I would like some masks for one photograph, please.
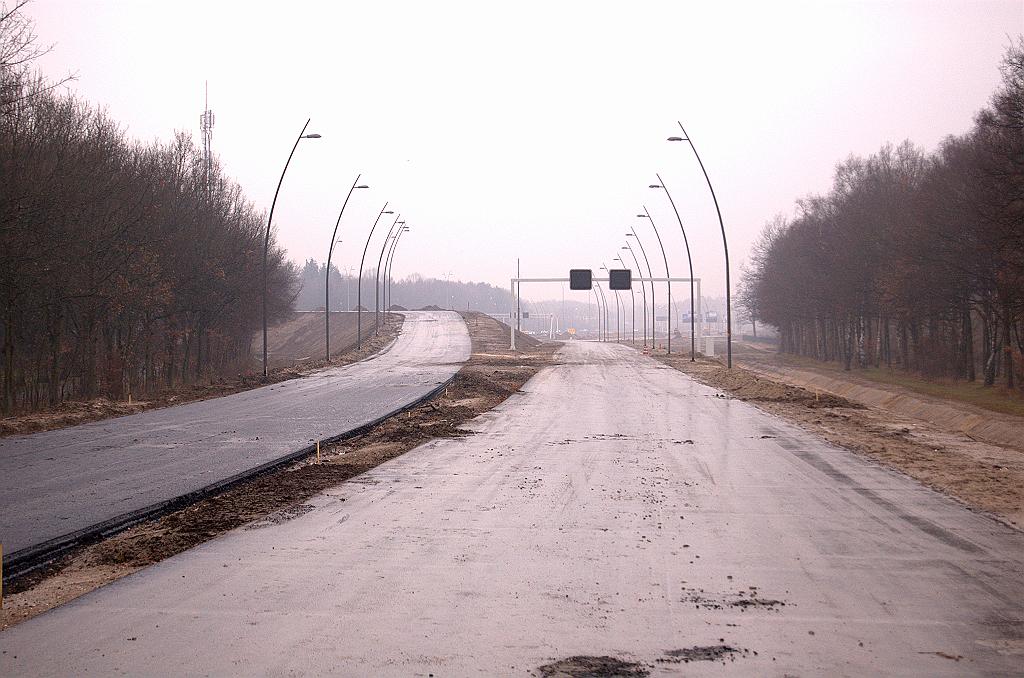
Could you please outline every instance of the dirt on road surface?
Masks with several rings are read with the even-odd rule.
[[[718,360],[703,358],[691,363],[688,354],[668,355],[655,353],[656,358],[704,383],[792,422],[832,443],[866,456],[908,475],[929,486],[1018,528],[1024,527],[1024,454],[1015,449],[988,444],[931,425],[924,421],[823,392],[807,389],[737,367],[729,370]]]
[[[145,567],[211,539],[227,531],[249,524],[251,529],[288,520],[306,511],[302,501],[435,438],[468,435],[460,425],[504,401],[543,367],[550,364],[560,344],[540,342],[523,334],[517,338],[518,352],[508,350],[508,328],[482,313],[462,313],[472,340],[472,354],[443,395],[388,420],[363,435],[321,449],[319,463],[315,455],[281,470],[252,479],[223,493],[78,550],[44,570],[30,574],[4,587],[4,603],[0,613],[0,631]]]
[[[36,433],[177,405],[219,397],[304,376],[321,369],[351,364],[367,358],[381,351],[393,341],[401,329],[402,316],[390,313],[379,334],[364,341],[361,349],[356,349],[356,314],[332,313],[332,361],[324,359],[325,343],[323,314],[297,313],[293,319],[270,329],[268,336],[271,370],[266,378],[257,373],[239,374],[234,377],[216,377],[209,383],[181,385],[163,391],[144,400],[114,401],[104,398],[87,401],[68,401],[53,409],[0,418],[0,436]],[[373,328],[372,312],[363,317],[363,335]]]
[[[621,345],[571,340],[561,344],[556,360],[495,408],[461,425],[455,437],[434,439],[351,480],[291,505],[0,634],[8,673],[102,675],[121,672],[231,675],[241,666],[266,667],[277,673],[394,676],[534,675],[867,676],[895,674],[943,677],[1019,674],[1024,628],[1024,535],[862,455],[855,454]],[[482,365],[482,376],[507,367]]]

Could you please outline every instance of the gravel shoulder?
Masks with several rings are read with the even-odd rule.
[[[654,357],[705,384],[722,390],[732,396],[794,423],[826,440],[899,471],[975,509],[988,513],[1002,522],[1020,529],[1024,526],[1024,453],[1015,448],[991,444],[939,426],[926,420],[899,413],[883,406],[872,406],[827,392],[790,383],[783,372],[768,375],[737,366],[730,370],[717,360],[701,358],[691,363],[688,356],[655,352]]]
[[[400,455],[431,439],[472,435],[460,425],[501,403],[546,365],[553,364],[559,343],[543,343],[521,334],[517,341],[519,351],[508,350],[507,327],[481,313],[462,313],[472,341],[472,355],[443,394],[386,421],[362,435],[321,449],[319,461],[316,454],[277,471],[250,480],[225,492],[80,549],[48,567],[5,585],[3,607],[0,611],[0,631],[157,562],[247,524],[282,522],[306,511],[303,501]]]

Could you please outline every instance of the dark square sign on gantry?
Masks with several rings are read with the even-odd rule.
[[[571,269],[569,273],[570,290],[588,290],[592,289],[592,269]]]
[[[613,269],[609,271],[609,288],[612,290],[631,290],[631,270],[627,269]]]

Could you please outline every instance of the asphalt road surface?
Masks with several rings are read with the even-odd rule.
[[[401,333],[389,350],[371,359],[236,394],[38,434],[0,438],[0,536],[5,556],[119,516],[177,497],[300,450],[319,439],[349,431],[420,398],[454,375],[470,354],[470,338],[460,315],[450,312],[407,312]]]
[[[909,479],[836,448],[623,347],[573,341],[561,352],[565,363],[544,370],[502,406],[473,422],[477,435],[426,444],[312,500],[308,509],[231,532],[0,634],[1,659],[7,675],[211,674],[402,676],[526,675],[555,660],[580,655],[606,655],[649,665],[652,675],[949,676],[1020,675],[1024,659],[1024,536]],[[718,661],[676,662],[709,655]]]

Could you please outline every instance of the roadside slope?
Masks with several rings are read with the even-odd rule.
[[[799,367],[773,359],[770,353],[747,350],[736,363],[750,371],[813,391],[826,392],[867,405],[921,420],[948,432],[965,434],[975,439],[996,445],[1013,447],[1024,453],[1024,417],[992,411],[967,403],[919,393],[897,385],[878,383],[862,377],[855,372],[834,373],[827,368]]]

